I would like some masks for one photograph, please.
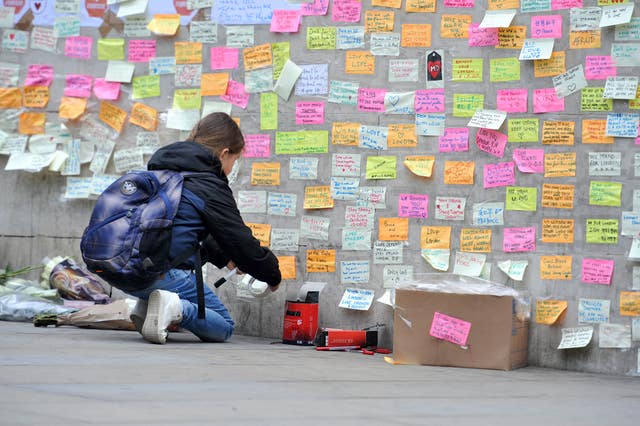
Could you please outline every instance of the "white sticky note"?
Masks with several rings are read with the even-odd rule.
[[[485,128],[489,129],[498,130],[502,125],[507,116],[506,112],[498,110],[479,109],[475,111],[473,116],[467,124],[467,126],[472,127]]]
[[[373,290],[366,289],[346,288],[338,307],[349,309],[365,311],[369,309],[373,301],[375,294]]]
[[[412,265],[386,265],[383,269],[383,288],[394,288],[413,281],[413,272],[414,270]]]
[[[512,279],[516,281],[522,281],[524,276],[525,271],[528,265],[528,260],[506,260],[504,261],[499,261],[497,264],[499,269],[509,276]]]
[[[590,342],[592,338],[593,334],[593,327],[574,327],[572,328],[563,328],[561,341],[557,349],[564,349],[579,348],[586,347]]]
[[[479,28],[502,28],[509,27],[511,23],[517,12],[515,9],[507,9],[503,10],[486,10],[483,19],[479,25]]]
[[[275,85],[274,86],[273,91],[279,95],[284,100],[288,101],[292,90],[296,82],[300,76],[302,72],[302,68],[301,68],[291,61],[287,60]]]
[[[576,66],[559,75],[553,77],[552,80],[558,98],[563,98],[580,90],[588,85],[584,74],[584,70],[582,64]]]
[[[640,261],[640,239],[638,238],[633,238],[632,241],[628,256],[629,261]]]
[[[456,274],[474,277],[479,277],[483,270],[486,260],[486,255],[476,253],[456,252],[453,271]]]
[[[90,177],[67,177],[66,183],[66,187],[64,197],[66,199],[85,199],[90,197],[91,191],[90,193],[92,178]]]
[[[525,39],[519,56],[519,60],[530,60],[549,59],[552,55],[555,39],[551,38],[542,39]]]
[[[602,9],[602,13],[601,18],[599,23],[599,27],[605,27],[624,24],[629,23],[633,14],[634,4],[635,3],[631,2],[626,4],[603,6]]]
[[[188,110],[169,109],[167,113],[167,121],[166,128],[173,129],[189,131],[196,125],[200,118],[200,111],[196,109]]]
[[[451,250],[443,249],[421,249],[421,255],[425,261],[435,269],[439,271],[447,271],[449,268]]]
[[[631,328],[629,325],[617,324],[603,324],[605,323],[599,325],[599,348],[631,348]]]
[[[202,118],[211,113],[216,112],[223,112],[229,115],[231,114],[232,106],[229,102],[212,101],[205,101],[203,105]]]
[[[130,83],[132,79],[135,69],[135,65],[131,63],[123,61],[109,61],[108,64],[105,76],[105,80],[111,82],[115,82]]]
[[[609,76],[606,81],[604,91],[602,97],[608,99],[635,99],[638,86],[638,77],[631,77],[627,76],[623,77],[613,77]]]

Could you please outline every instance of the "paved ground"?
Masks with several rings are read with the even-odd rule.
[[[90,330],[67,327],[34,328],[31,324],[0,322],[0,425],[193,425],[208,424],[231,425],[491,425],[640,425],[640,378],[583,374],[530,367],[510,372],[421,366],[395,366],[385,363],[381,355],[367,356],[358,353],[318,352],[310,348],[274,344],[269,340],[239,336],[224,344],[204,344],[197,342],[187,333],[172,334],[167,345],[161,346],[145,343],[136,332]]]

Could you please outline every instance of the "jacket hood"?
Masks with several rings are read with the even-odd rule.
[[[148,170],[172,170],[177,171],[212,172],[221,177],[226,178],[223,172],[220,160],[209,150],[196,142],[187,141],[176,142],[158,149],[152,156],[149,161],[147,166]]]

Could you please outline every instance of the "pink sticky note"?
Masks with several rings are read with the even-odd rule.
[[[496,96],[497,102],[497,109],[502,111],[519,113],[528,111],[528,89],[499,89]]]
[[[460,346],[466,346],[471,327],[471,323],[439,312],[435,312],[429,334],[435,338],[445,340]]]
[[[480,28],[478,23],[473,23],[469,25],[468,36],[468,45],[472,47],[493,46],[497,46],[499,43],[498,32],[499,34],[499,28]]]
[[[241,83],[230,79],[228,83],[227,91],[228,92],[224,95],[220,98],[232,104],[244,109],[247,107],[249,101],[250,95],[245,92],[245,86]]]
[[[67,37],[65,40],[65,56],[72,58],[83,59],[87,60],[91,58],[92,44],[93,39],[91,37],[77,36],[72,37]]]
[[[574,8],[583,8],[583,0],[551,0],[551,10],[564,10]]]
[[[50,86],[53,80],[54,76],[54,69],[52,65],[32,64],[28,66],[27,75],[25,79],[24,86]]]
[[[243,150],[242,157],[249,158],[266,158],[270,157],[270,147],[271,139],[269,134],[248,134],[244,136],[245,146]]]
[[[445,112],[445,94],[444,89],[429,89],[427,90],[416,90],[414,98],[414,107],[415,113],[423,114],[428,113],[434,113]]]
[[[358,88],[358,94],[357,103],[358,111],[365,112],[385,112],[384,104],[384,100],[386,92],[386,89],[364,88]]]
[[[562,38],[562,15],[546,15],[542,16],[531,16],[531,38]]]
[[[238,55],[239,50],[238,48],[218,47],[212,47],[210,50],[210,66],[211,70],[215,70],[234,69],[238,68]]]
[[[594,284],[611,285],[611,281],[615,263],[614,260],[583,258],[582,261],[581,282],[585,283]]]
[[[534,89],[533,94],[533,105],[534,113],[556,112],[560,112],[564,111],[564,98],[558,98],[554,88],[544,88],[542,89]]]
[[[442,136],[439,136],[439,152],[456,152],[461,151],[465,152],[468,151],[469,128],[445,128]]]
[[[536,227],[527,227],[525,228],[504,228],[503,233],[503,252],[526,252],[535,251],[536,247]]]
[[[474,6],[474,0],[444,0],[444,5],[445,7],[458,8],[473,8]]]
[[[513,154],[513,158],[519,171],[523,173],[544,173],[544,149],[514,149]]]
[[[303,3],[300,8],[301,16],[323,16],[327,14],[329,4],[329,0],[315,0],[310,3]]]
[[[93,92],[98,99],[105,100],[117,100],[119,96],[121,83],[117,82],[110,82],[105,80],[101,78],[96,78],[94,82],[93,88]]]
[[[332,10],[332,21],[337,22],[359,22],[361,18],[361,14],[362,4],[361,0],[334,0]]]
[[[593,56],[587,55],[585,58],[585,64],[584,69],[585,79],[590,80],[606,80],[610,76],[617,76],[617,69],[616,64],[612,61],[611,56]]]
[[[424,218],[428,218],[428,194],[418,194],[402,193],[399,195],[398,206],[398,217]]]
[[[300,125],[319,124],[324,124],[324,112],[325,106],[324,102],[296,102],[295,115],[295,120],[296,124]]]
[[[154,58],[156,55],[156,39],[142,39],[140,40],[129,40],[128,45],[128,62],[148,62],[149,58]]]
[[[300,24],[301,16],[299,10],[274,10],[273,13],[270,28],[270,32],[289,33],[293,33],[298,32]]]
[[[504,163],[489,164],[485,164],[483,170],[483,184],[485,189],[489,188],[514,185],[515,183],[515,179],[514,162],[502,162]]]
[[[87,98],[91,96],[91,91],[93,79],[92,75],[84,75],[70,74],[66,76],[66,85],[64,91],[64,96],[84,98]]]
[[[495,130],[483,128],[478,128],[476,135],[476,143],[479,149],[499,158],[502,158],[508,141],[508,136],[505,134]]]

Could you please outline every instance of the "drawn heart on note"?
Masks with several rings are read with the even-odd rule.
[[[35,7],[37,11],[39,11],[42,5],[42,3],[40,2],[36,2],[34,3],[34,7]]]
[[[396,106],[398,103],[400,99],[401,98],[397,95],[391,95],[387,96],[387,98],[388,102],[393,106]]]
[[[14,40],[15,38],[15,33],[10,33],[9,36],[10,40]]]

